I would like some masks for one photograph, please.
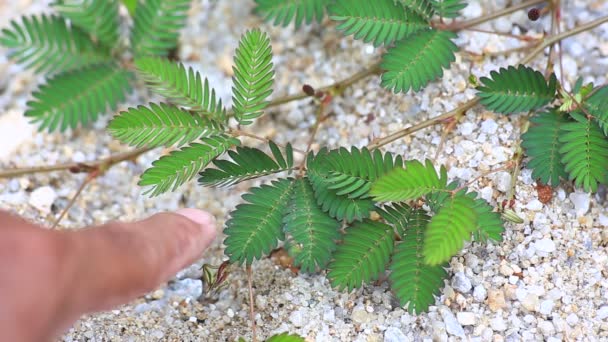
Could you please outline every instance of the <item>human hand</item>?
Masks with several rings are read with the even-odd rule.
[[[0,211],[0,341],[46,341],[57,337],[83,314],[108,309],[127,302],[154,289],[160,284],[170,279],[175,273],[195,261],[215,237],[215,220],[210,214],[194,209],[183,209],[175,213],[160,213],[141,221],[130,223],[113,222],[102,226],[73,231],[56,231],[45,229],[8,213]]]

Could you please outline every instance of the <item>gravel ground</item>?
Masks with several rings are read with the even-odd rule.
[[[286,331],[303,335],[310,341],[409,341],[413,340],[530,341],[608,341],[608,219],[603,196],[580,193],[568,185],[555,189],[551,203],[540,203],[529,170],[523,170],[518,179],[515,210],[525,221],[521,225],[507,224],[504,243],[497,245],[468,245],[451,263],[450,278],[430,313],[413,316],[397,306],[386,286],[362,288],[349,294],[334,291],[322,275],[295,275],[266,259],[253,266],[259,336]],[[305,27],[294,33],[292,28],[273,28],[250,14],[254,2],[244,1],[194,1],[179,53],[183,60],[206,75],[224,99],[229,99],[232,54],[239,37],[247,28],[258,26],[271,33],[276,65],[276,95],[299,92],[303,83],[319,86],[337,81],[373,63],[379,54],[371,47],[341,36],[330,23]],[[213,297],[201,297],[200,264],[207,263],[219,264],[223,259],[220,239],[200,261],[151,294],[115,310],[82,318],[62,339],[66,341],[233,341],[240,336],[249,338],[246,278],[242,269],[233,270],[228,287]],[[359,83],[330,105],[335,116],[322,125],[315,146],[365,145],[373,138],[449,110],[475,95],[467,85],[468,74],[485,75],[491,70],[517,62],[522,56],[515,53],[475,63],[467,53],[458,53],[456,62],[443,79],[417,94],[393,95],[380,88],[377,76]],[[8,168],[90,160],[126,149],[104,133],[109,115],[90,128],[62,135],[38,134],[22,117],[29,93],[42,79],[7,60],[4,53],[0,55],[0,168]],[[159,211],[191,206],[210,210],[222,224],[249,184],[242,184],[230,189],[205,189],[190,183],[178,192],[152,199],[142,196],[136,177],[162,152],[157,150],[143,155],[137,164],[121,163],[88,187],[62,222],[64,230],[116,219],[134,220]],[[470,110],[447,141],[436,162],[448,165],[450,178],[466,181],[500,165],[512,156],[519,131],[518,117],[498,116],[478,108]],[[61,212],[85,176],[54,172],[0,181],[0,207],[47,224]],[[597,84],[605,83],[608,70],[608,24],[564,42],[564,78],[571,83],[578,75]],[[304,100],[271,110],[254,129],[258,134],[304,146],[314,119],[314,106]],[[433,158],[440,141],[441,128],[430,128],[387,146],[409,159]],[[464,31],[457,42],[470,53],[494,52],[519,46],[514,38]],[[569,28],[608,13],[608,3],[602,0],[565,0],[565,26]],[[531,36],[549,27],[547,18],[531,23],[523,10],[479,28],[519,34],[525,29]],[[505,198],[511,181],[508,173],[499,171],[471,186],[494,205]],[[22,13],[37,13],[46,10],[47,1],[0,2],[0,23],[2,27]],[[503,7],[512,1],[471,1],[464,16],[474,17]],[[129,99],[130,107],[148,100],[134,93]]]

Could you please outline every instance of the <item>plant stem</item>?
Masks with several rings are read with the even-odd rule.
[[[448,30],[453,31],[457,31],[465,29],[479,25],[488,21],[490,21],[517,11],[522,10],[535,5],[546,2],[548,0],[530,0],[519,4],[505,8],[501,10],[470,20],[466,21],[458,22],[448,25],[437,25],[436,27],[440,29]]]
[[[252,340],[253,342],[257,342],[256,333],[255,313],[254,306],[254,300],[252,284],[252,272],[251,267],[249,264],[246,269],[247,269],[248,288],[249,292],[249,296],[250,306],[249,304],[250,311],[250,315],[252,334]]]
[[[46,173],[55,171],[70,170],[82,170],[77,172],[86,172],[97,169],[101,169],[104,171],[114,165],[123,161],[135,159],[142,154],[151,150],[151,148],[142,148],[131,151],[115,154],[103,159],[99,159],[91,162],[77,163],[68,163],[45,166],[22,168],[17,168],[9,170],[0,170],[0,178],[10,178],[35,173]]]
[[[422,129],[438,124],[442,123],[451,118],[470,109],[479,103],[479,99],[475,98],[468,101],[451,111],[406,128],[374,141],[367,147],[371,149],[378,148],[397,140]],[[604,23],[608,22],[608,15],[579,26],[569,31],[566,31],[554,36],[549,37],[540,44],[524,58],[520,60],[518,64],[527,64],[531,61],[546,48],[551,45],[564,39],[586,31],[596,27]]]
[[[236,129],[230,129],[230,133],[234,136],[236,137],[240,136],[244,136],[261,141],[266,142],[272,141],[271,140],[271,139],[259,136],[242,130]],[[293,151],[297,152],[301,154],[306,154],[305,151],[295,148],[292,147]],[[286,146],[285,145],[276,143],[279,147],[285,148]]]
[[[63,210],[58,218],[56,219],[51,228],[56,229],[60,222],[74,204],[76,200],[80,195],[86,187],[89,184],[96,178],[100,175],[99,169],[94,171],[90,172],[85,179],[81,184],[77,190],[75,194],[70,200],[66,207]]]

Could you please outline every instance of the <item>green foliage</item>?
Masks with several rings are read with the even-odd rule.
[[[204,185],[223,186],[232,185],[244,181],[272,174],[291,170],[293,167],[293,150],[289,143],[285,149],[285,156],[281,153],[278,147],[271,141],[269,143],[274,159],[258,149],[249,147],[237,147],[236,151],[229,151],[228,154],[233,161],[223,160],[214,160],[213,163],[216,168],[209,168],[200,174],[199,182]]]
[[[477,214],[474,209],[475,205],[474,199],[458,194],[446,200],[441,208],[428,224],[425,234],[423,252],[425,263],[432,266],[442,264],[448,261],[456,253],[462,248],[464,240],[470,239],[471,234],[477,226]]]
[[[226,225],[224,232],[227,236],[224,242],[226,246],[225,253],[230,257],[230,261],[234,263],[251,265],[254,259],[259,259],[263,256],[269,254],[271,250],[277,247],[278,240],[283,240],[282,221],[289,207],[287,204],[293,192],[294,184],[294,179],[280,179],[269,185],[264,185],[252,189],[242,197],[247,203],[241,204],[236,207]]]
[[[126,93],[130,90],[131,73],[111,64],[103,64],[89,67],[75,71],[61,73],[51,78],[33,94],[33,101],[28,102],[28,109],[25,113],[26,117],[30,118],[32,123],[39,123],[39,130],[46,130],[52,132],[58,129],[64,131],[68,128],[76,129],[79,124],[85,125],[96,120],[98,114],[106,112],[107,108],[114,110],[119,102],[123,101]]]
[[[392,289],[402,306],[406,305],[410,313],[419,313],[427,310],[430,305],[434,303],[434,295],[437,295],[448,273],[444,269],[448,264],[438,265],[429,265],[424,262],[423,245],[419,242],[424,240],[424,234],[430,218],[424,210],[408,208],[405,212],[401,211],[402,217],[399,222],[407,221],[407,232],[403,236],[403,241],[396,246],[391,262],[389,279]]]
[[[491,78],[481,77],[480,82],[484,84],[477,87],[480,103],[495,112],[508,114],[534,110],[542,107],[554,100],[557,86],[557,80],[554,73],[551,75],[548,84],[542,73],[524,65],[520,65],[516,68],[510,65],[508,68],[500,68],[498,72],[494,71],[490,72]]]
[[[181,63],[174,63],[165,59],[154,57],[145,57],[136,60],[135,64],[138,74],[146,83],[148,87],[157,93],[167,98],[171,99],[172,103],[184,107],[201,114],[209,116],[217,120],[224,121],[226,117],[225,111],[221,99],[217,98],[215,90],[210,87],[207,79],[202,80],[201,75],[191,68],[186,69]]]
[[[272,51],[269,36],[258,29],[254,29],[245,33],[241,38],[239,45],[235,52],[233,72],[233,107],[236,119],[243,125],[251,124],[253,119],[257,118],[263,114],[263,109],[269,104],[266,100],[273,90],[274,76],[272,57]]]
[[[459,48],[450,40],[456,38],[455,34],[448,31],[429,29],[420,31],[407,37],[385,54],[381,66],[386,71],[382,76],[382,86],[396,93],[401,92],[406,92],[411,89],[415,91],[419,90],[431,81],[443,75],[443,68],[449,67],[449,64],[455,60],[454,52]]]
[[[319,269],[323,269],[331,259],[332,253],[336,247],[336,241],[340,239],[339,230],[340,226],[339,222],[330,217],[319,208],[316,202],[312,188],[307,179],[302,178],[295,181],[294,191],[289,205],[288,214],[283,218],[285,232],[288,236],[287,241],[288,252],[294,259],[294,265],[299,267],[305,272],[313,272]]]
[[[11,21],[11,28],[1,30],[0,43],[10,49],[9,56],[22,64],[39,72],[59,73],[65,71],[77,69],[94,64],[110,61],[110,54],[108,49],[94,43],[87,34],[78,28],[70,27],[65,19],[56,16],[41,15],[37,16],[23,17],[20,24],[15,21]]]
[[[167,147],[175,145],[179,147],[200,138],[219,134],[225,131],[223,126],[212,119],[195,115],[171,105],[150,103],[149,107],[141,106],[123,111],[110,122],[108,130],[113,137],[127,144],[138,147],[146,146],[151,147],[165,146]]]
[[[137,7],[138,1],[139,0],[121,0],[121,1],[127,9],[130,15],[133,16],[134,16]]]
[[[70,20],[71,23],[89,34],[95,41],[99,41],[105,46],[111,49],[117,46],[120,37],[119,30],[119,4],[118,0],[58,0],[53,6],[62,16]]]
[[[522,135],[522,145],[530,159],[527,165],[533,171],[531,176],[544,184],[549,184],[554,187],[560,184],[560,178],[565,179],[568,177],[561,159],[560,148],[563,146],[559,139],[562,133],[562,126],[568,122],[566,115],[554,109],[536,115],[530,119],[531,125],[527,132]]]
[[[384,271],[394,247],[394,233],[390,226],[383,223],[365,220],[356,224],[351,227],[347,228],[342,244],[339,245],[334,255],[334,260],[330,263],[328,277],[333,285],[339,289],[347,288],[349,292],[354,288],[359,287],[364,283],[377,279],[380,274]]]
[[[170,190],[174,191],[180,186],[191,179],[213,159],[222,154],[231,146],[239,144],[239,140],[223,135],[202,138],[200,143],[193,143],[179,150],[175,150],[152,163],[152,167],[146,170],[142,175],[138,184],[141,186],[151,186],[151,188],[144,193],[154,196],[164,193]]]
[[[350,151],[344,148],[330,151],[322,150],[315,156],[309,154],[308,161],[308,175],[315,192],[318,204],[331,216],[340,220],[344,219],[349,223],[355,220],[360,220],[369,217],[369,213],[374,207],[373,201],[367,197],[372,183],[379,177],[396,167],[401,167],[403,162],[400,156],[395,158],[389,152],[384,155],[377,150],[372,154],[365,148],[360,150],[353,146]]]
[[[397,168],[390,172],[376,181],[373,185],[370,193],[376,201],[403,201],[412,200],[420,197],[433,191],[444,189],[447,184],[447,171],[442,167],[438,175],[432,163],[427,159],[424,165],[417,160],[405,162],[405,168]]]
[[[608,142],[601,129],[595,121],[584,118],[578,117],[576,122],[565,123],[560,128],[560,134],[559,141],[562,145],[559,150],[562,157],[562,161],[569,176],[569,179],[574,181],[575,186],[583,188],[586,191],[591,191],[595,192],[599,183],[606,183],[608,179]]]
[[[274,335],[265,341],[268,342],[305,342],[305,339],[299,336],[294,334],[282,333],[283,334]]]
[[[132,49],[136,57],[149,56],[166,56],[170,50],[177,46],[180,31],[185,25],[188,11],[190,7],[190,0],[174,0],[170,1],[160,0],[147,0],[139,2],[136,8],[134,16],[134,23],[131,35],[131,39]]]
[[[604,86],[594,90],[594,91],[584,102],[583,107],[587,113],[593,117],[597,122],[603,131],[604,135],[608,136],[608,86]],[[585,114],[580,108],[575,112],[579,114]]]
[[[405,8],[409,10],[425,20],[425,21],[430,22],[433,16],[435,11],[432,0],[393,0],[397,3],[400,4]]]
[[[365,42],[373,42],[374,46],[385,45],[389,45],[417,31],[428,27],[428,23],[414,12],[395,3],[394,0],[377,0],[372,2],[365,0],[336,0],[333,4],[329,5],[328,10],[332,20],[339,22],[338,29],[344,31],[345,35],[354,35],[355,39],[363,40]]]
[[[326,5],[333,0],[255,0],[256,4],[255,12],[266,20],[273,21],[273,25],[279,25],[286,26],[295,20],[295,28],[298,29],[303,23],[310,24],[315,20],[320,23],[324,16]]]
[[[440,16],[446,18],[455,18],[460,15],[460,11],[468,5],[466,1],[460,0],[429,0],[431,1],[436,12]]]

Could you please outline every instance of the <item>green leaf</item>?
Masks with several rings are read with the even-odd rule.
[[[299,266],[303,272],[314,272],[318,269],[323,269],[331,259],[331,255],[336,247],[336,241],[340,239],[340,223],[323,212],[318,206],[315,199],[312,188],[306,179],[301,178],[295,181],[294,189],[287,214],[283,219],[284,225],[284,231],[288,236],[287,251],[294,259],[294,265]]]
[[[252,123],[254,119],[262,115],[264,110],[268,104],[267,98],[273,92],[274,74],[272,59],[272,51],[269,36],[258,29],[254,29],[245,33],[241,38],[239,46],[236,50],[234,58],[233,77],[233,107],[236,119],[243,125],[247,125]]]
[[[3,29],[0,38],[0,43],[10,50],[9,57],[13,58],[19,63],[38,72],[59,73],[109,61],[111,59],[109,50],[94,43],[86,33],[77,28],[70,27],[65,19],[55,16],[42,15],[38,16],[23,17],[21,24],[11,20],[11,27]]]
[[[226,115],[221,99],[217,97],[214,89],[210,88],[209,83],[207,79],[202,80],[200,73],[195,71],[191,68],[186,69],[182,63],[175,63],[162,58],[152,57],[143,57],[135,61],[138,75],[145,81],[147,86],[155,92],[167,98],[171,99],[172,103],[192,110],[220,121],[225,121]]]
[[[275,160],[263,152],[258,149],[244,146],[242,147],[237,147],[236,151],[229,151],[228,153],[232,161],[224,160],[214,160],[213,163],[216,168],[209,168],[203,171],[200,175],[199,182],[206,186],[226,186],[235,184],[244,181],[289,170],[293,168],[293,151],[289,143],[285,149],[286,159],[281,155],[279,159],[280,152],[277,147],[272,147],[274,143],[270,142],[271,147]]]
[[[460,11],[468,5],[466,1],[460,0],[431,0],[432,3],[436,12],[440,17],[447,18],[456,18],[461,15]]]
[[[527,165],[528,168],[532,169],[532,175],[533,179],[538,179],[541,183],[550,185],[554,187],[560,184],[560,178],[567,179],[567,174],[561,160],[561,156],[559,151],[562,146],[559,140],[561,133],[561,127],[568,122],[567,117],[554,108],[547,111],[533,116],[530,120],[531,125],[526,133],[522,135],[522,145],[530,159]]]
[[[175,145],[179,147],[203,137],[207,137],[223,133],[225,129],[221,124],[211,119],[195,115],[171,105],[150,103],[149,107],[141,106],[123,111],[110,122],[108,128],[109,133],[115,138],[126,144],[138,147],[146,146],[151,147],[165,146],[167,147]]]
[[[368,193],[372,183],[379,177],[395,168],[400,168],[404,165],[401,156],[397,156],[394,160],[391,153],[382,154],[379,150],[375,150],[373,154],[365,147],[360,150],[353,146],[349,152],[346,148],[341,148],[322,155],[318,155],[318,162],[311,164],[313,169],[310,171],[322,177],[328,188],[328,189],[335,190],[337,195],[355,199],[359,198],[364,199],[369,197]]]
[[[232,263],[251,265],[254,259],[260,259],[277,247],[278,241],[284,239],[282,228],[282,220],[288,209],[288,204],[294,188],[294,179],[280,179],[269,185],[262,185],[261,187],[251,188],[250,192],[242,196],[247,203],[238,205],[235,210],[231,213],[231,217],[226,224],[224,232],[227,236],[224,242],[226,246],[225,254],[229,256]]]
[[[562,156],[562,162],[565,166],[565,171],[569,174],[569,179],[574,181],[575,186],[583,189],[588,192],[593,192],[597,191],[598,183],[606,183],[608,179],[608,142],[606,138],[598,125],[595,121],[583,119],[581,121],[563,124],[560,128],[560,134],[559,141],[562,145],[559,151]]]
[[[464,241],[470,239],[472,233],[477,226],[478,216],[474,209],[475,205],[475,201],[469,197],[461,194],[457,194],[446,200],[443,205],[429,223],[425,232],[424,246],[423,251],[425,263],[432,266],[443,264],[462,249]]]
[[[138,0],[122,0],[120,1],[124,4],[128,11],[130,15],[130,16],[134,16],[136,11]]]
[[[427,23],[431,21],[435,11],[432,0],[394,0],[395,3],[401,5],[405,8],[409,10],[425,20]]]
[[[170,191],[174,191],[180,186],[191,179],[213,159],[224,153],[226,150],[234,145],[239,144],[239,140],[227,136],[219,135],[200,139],[202,143],[193,143],[179,150],[175,150],[169,154],[164,156],[152,163],[152,167],[146,170],[142,175],[138,185],[143,186],[151,186],[151,188],[144,193],[154,196]]]
[[[59,12],[64,17],[70,20],[71,24],[76,26],[91,35],[95,41],[99,41],[105,46],[112,49],[118,45],[120,36],[119,8],[119,4],[118,0],[58,0],[53,4],[53,8]]]
[[[265,341],[268,342],[305,342],[305,339],[299,336],[294,334],[282,333],[283,334],[274,335],[267,340]]]
[[[136,57],[147,56],[164,56],[168,55],[169,51],[177,46],[180,30],[185,26],[188,12],[191,0],[174,0],[170,1],[160,0],[146,0],[139,2],[135,11],[133,28],[131,32],[131,46]]]
[[[345,219],[349,223],[355,220],[361,220],[370,216],[370,210],[374,210],[374,203],[368,198],[351,198],[347,195],[338,195],[339,190],[332,189],[332,183],[329,181],[332,174],[338,164],[334,163],[345,156],[347,161],[349,155],[347,150],[343,150],[327,151],[327,149],[321,149],[316,156],[310,153],[307,158],[307,172],[308,178],[314,190],[318,205],[331,216],[339,220]],[[388,155],[385,160],[379,152],[374,156],[374,163],[378,163],[377,168],[383,167],[385,162],[393,164],[392,156]],[[354,166],[361,163],[360,161],[349,166],[355,170]]]
[[[415,209],[406,213],[399,221],[409,223],[402,242],[398,244],[392,257],[389,279],[392,290],[402,306],[406,305],[410,314],[424,312],[435,302],[434,295],[439,295],[440,290],[443,286],[447,273],[444,268],[448,267],[447,263],[432,266],[425,263],[423,251],[425,230],[430,219],[422,209]]]
[[[255,0],[257,5],[254,12],[268,21],[273,21],[273,25],[279,25],[286,26],[295,21],[295,28],[298,29],[303,23],[310,24],[316,20],[319,24],[324,16],[325,8],[332,0]]]
[[[429,27],[428,22],[415,13],[395,3],[394,0],[378,0],[374,1],[362,0],[336,0],[333,4],[329,5],[328,11],[332,20],[339,22],[337,29],[343,31],[344,35],[354,35],[354,38],[368,43],[372,42],[374,46],[389,45],[415,32]]]
[[[594,93],[585,100],[583,106],[589,114],[590,114],[596,119],[604,134],[604,135],[608,136],[608,86],[603,86],[595,91]],[[579,113],[584,113],[580,109],[576,111]]]
[[[74,129],[80,125],[84,126],[97,120],[99,114],[106,112],[108,108],[114,111],[119,103],[125,100],[125,94],[131,90],[130,82],[133,76],[130,72],[111,64],[91,66],[83,69],[61,73],[53,77],[33,93],[33,101],[27,102],[28,108],[24,115],[39,125],[39,130],[46,130],[51,133],[57,130],[64,131],[69,128]]]
[[[402,201],[413,200],[425,195],[433,191],[444,189],[447,184],[447,175],[445,170],[442,166],[439,176],[430,161],[426,160],[424,165],[418,161],[414,160],[405,162],[405,168],[397,168],[378,179],[373,185],[370,193],[374,198],[375,201],[393,201],[397,202]]]
[[[381,66],[385,71],[382,76],[382,86],[396,93],[400,92],[418,91],[431,81],[443,76],[443,68],[448,68],[451,62],[455,60],[454,54],[459,48],[450,40],[456,38],[456,34],[446,31],[429,29],[419,31],[407,37],[399,42],[384,55]]]
[[[343,242],[338,247],[334,255],[334,260],[330,263],[328,276],[333,286],[339,289],[345,288],[349,291],[360,286],[364,283],[377,279],[379,275],[385,271],[385,267],[389,260],[394,246],[394,236],[393,229],[389,226],[385,224],[369,220],[366,220],[346,229]]]
[[[408,230],[410,225],[415,223],[409,221],[411,217],[415,218],[419,217],[415,215],[412,216],[413,209],[405,203],[393,203],[390,205],[386,205],[381,208],[377,208],[376,210],[381,217],[388,223],[393,226],[397,234],[402,240]]]
[[[542,73],[531,68],[520,64],[517,68],[510,66],[506,69],[502,68],[497,72],[493,70],[490,74],[491,78],[481,76],[480,81],[483,85],[477,86],[479,102],[494,112],[507,114],[531,111],[542,107],[554,100],[557,86],[557,80],[554,73],[551,75],[548,84]]]

